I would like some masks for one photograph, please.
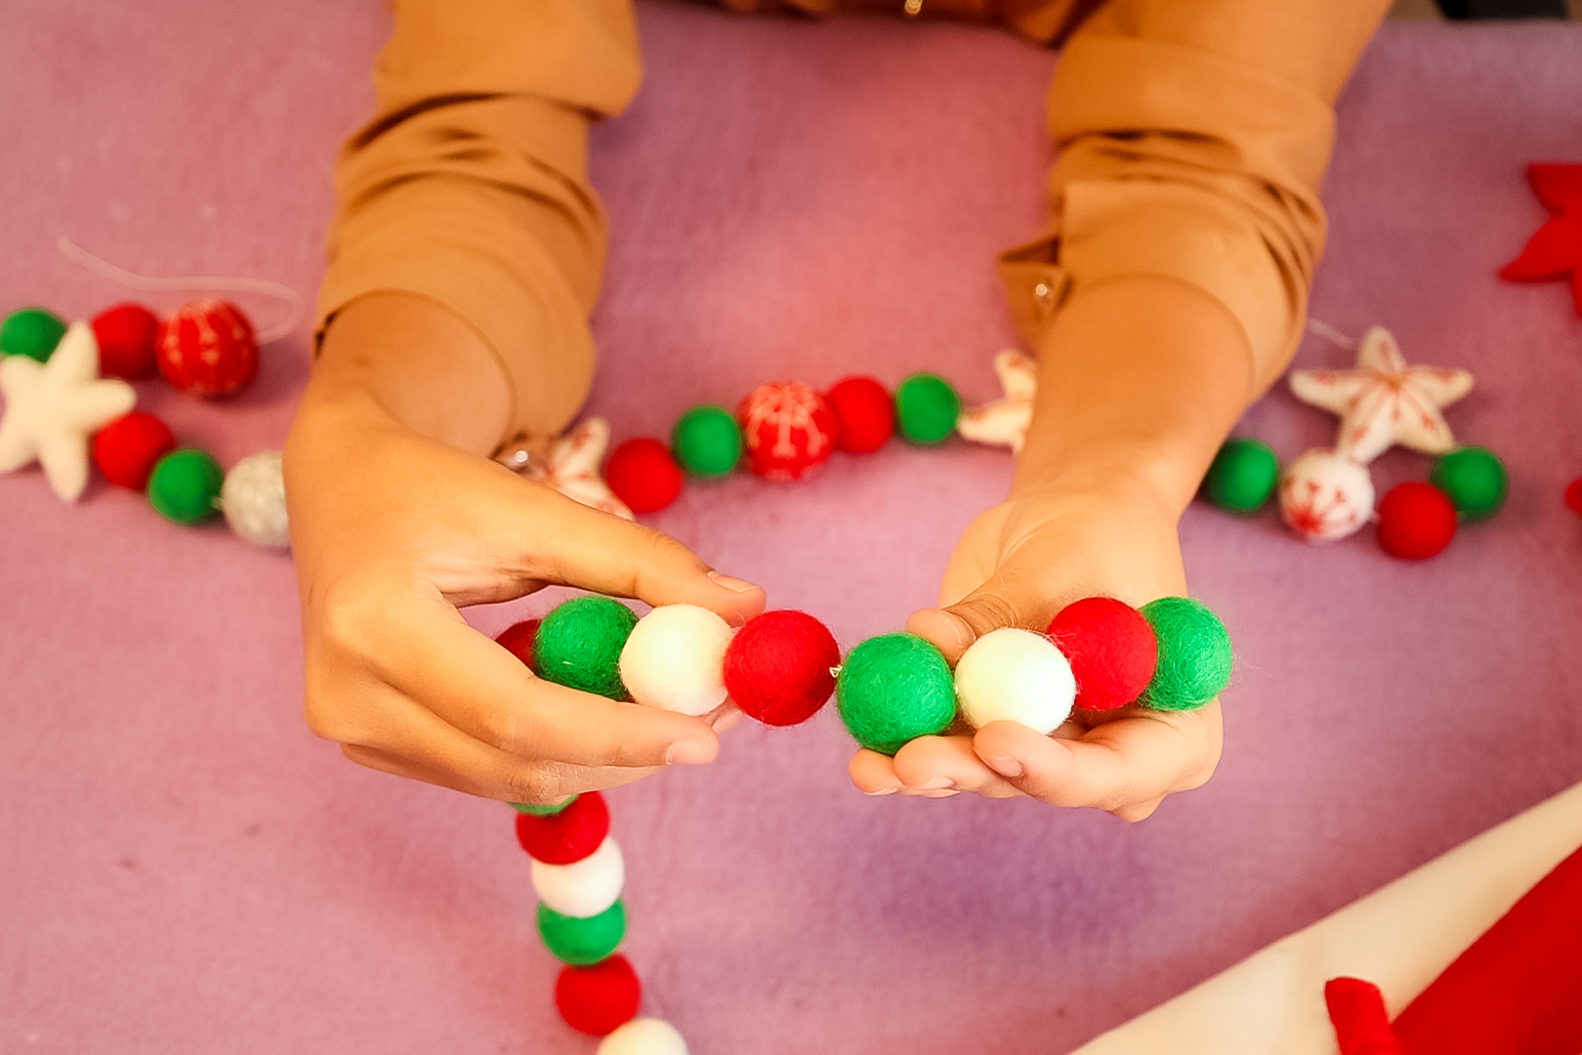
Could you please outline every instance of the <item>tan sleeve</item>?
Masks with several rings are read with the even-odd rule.
[[[1324,244],[1326,221],[1318,191],[1334,144],[1334,101],[1389,3],[1385,0],[1113,0],[1076,29],[1060,58],[1049,97],[1049,123],[1059,154],[1051,176],[1052,224],[1041,239],[1004,254],[1001,267],[1016,315],[1034,337],[1078,288],[1123,276],[1150,275],[1177,279],[1210,293],[1241,322],[1251,351],[1254,391],[1263,391],[1283,370],[1301,337],[1310,283]]]
[[[346,304],[372,293],[398,292],[426,298],[446,307],[474,327],[498,358],[512,388],[514,429],[539,434],[560,430],[581,403],[591,382],[594,352],[587,320],[598,294],[606,242],[604,209],[587,180],[587,134],[592,120],[621,111],[635,92],[642,73],[630,0],[394,0],[395,31],[376,64],[377,114],[344,147],[334,168],[337,208],[329,236],[329,268],[318,299],[318,334]]]

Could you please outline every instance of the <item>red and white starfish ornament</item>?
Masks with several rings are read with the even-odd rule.
[[[521,444],[508,447],[496,460],[527,478],[547,485],[579,503],[628,520],[635,520],[634,514],[610,489],[599,471],[610,440],[609,425],[604,419],[595,417],[586,419],[553,442],[546,457]]]
[[[1037,384],[1037,364],[1033,358],[1017,350],[1007,349],[995,354],[994,366],[1004,393],[1002,399],[964,410],[958,419],[957,430],[964,439],[985,444],[1009,446],[1013,454],[1020,454],[1031,419]]]
[[[1526,245],[1519,257],[1501,269],[1500,277],[1514,281],[1543,281],[1570,277],[1577,314],[1582,317],[1582,164],[1535,164],[1528,166],[1529,179],[1538,198],[1552,215]]]
[[[1444,454],[1455,446],[1454,437],[1440,410],[1465,396],[1473,386],[1473,375],[1464,369],[1408,365],[1390,331],[1374,326],[1361,339],[1356,368],[1344,371],[1322,370],[1294,371],[1289,378],[1292,391],[1302,401],[1338,414],[1341,420],[1335,448],[1340,454],[1365,465],[1396,443],[1429,454]]]

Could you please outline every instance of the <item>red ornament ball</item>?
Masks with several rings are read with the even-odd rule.
[[[258,351],[252,324],[237,306],[211,298],[205,298],[185,303],[160,325],[157,346],[157,360],[160,371],[173,387],[187,394],[209,398],[235,395],[251,383],[258,369]]]
[[[151,414],[134,411],[105,425],[95,436],[93,442],[94,463],[111,483],[137,491],[144,490],[154,465],[176,446],[175,438],[168,426]]]
[[[1409,481],[1398,485],[1385,495],[1378,508],[1378,538],[1380,546],[1390,555],[1405,559],[1424,559],[1438,554],[1449,544],[1456,532],[1457,520],[1455,508],[1450,498],[1437,488],[1425,482]]]
[[[151,376],[156,370],[156,340],[160,324],[158,318],[147,308],[137,303],[123,303],[112,307],[94,317],[91,322],[99,349],[100,373],[104,376],[135,379]]]
[[[534,664],[534,642],[541,619],[530,619],[513,624],[495,638],[496,642],[508,650],[530,669],[536,671]]]
[[[542,815],[519,813],[516,818],[516,835],[524,851],[536,861],[553,865],[565,865],[580,861],[594,853],[608,834],[610,823],[608,808],[602,795],[595,790],[580,795],[566,808],[554,814]]]
[[[1074,707],[1089,710],[1111,710],[1134,702],[1151,682],[1157,664],[1158,646],[1152,626],[1139,611],[1112,597],[1091,597],[1073,603],[1058,612],[1046,632],[1070,663],[1077,687]]]
[[[749,468],[756,474],[772,480],[786,481],[801,479],[821,466],[835,450],[837,422],[824,398],[804,383],[784,381],[762,385],[742,401],[737,413],[743,435]]]
[[[641,988],[637,976],[624,956],[616,954],[598,964],[586,967],[567,966],[562,970],[555,987],[556,1004],[564,1020],[575,1029],[596,1036],[607,1035],[636,1015],[641,1000]]]
[[[854,376],[841,380],[826,393],[825,398],[837,420],[837,445],[839,449],[854,453],[867,453],[878,449],[893,435],[895,428],[895,411],[893,398],[880,382],[870,377]]]
[[[613,451],[606,466],[606,482],[615,495],[636,514],[650,513],[664,509],[680,495],[685,476],[666,446],[655,438],[643,437],[625,441]]]
[[[831,669],[840,665],[840,651],[832,634],[819,620],[799,610],[768,611],[748,621],[734,636],[724,656],[724,682],[731,698],[746,715],[771,726],[788,726],[807,720],[827,702],[834,690],[836,678]]]
[[[1570,482],[1564,493],[1564,499],[1567,506],[1574,512],[1582,515],[1582,477],[1578,477]]]

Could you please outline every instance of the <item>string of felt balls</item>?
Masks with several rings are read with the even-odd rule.
[[[582,691],[699,717],[730,700],[748,716],[771,726],[790,726],[810,719],[834,695],[842,723],[861,746],[891,755],[916,737],[941,734],[961,720],[974,729],[995,721],[1015,721],[1048,735],[1078,709],[1102,713],[1134,703],[1161,711],[1187,711],[1212,701],[1229,682],[1232,646],[1224,625],[1205,605],[1185,597],[1163,597],[1137,609],[1107,596],[1082,599],[1060,610],[1043,634],[1013,627],[990,631],[967,648],[953,671],[938,648],[913,633],[891,633],[869,638],[843,656],[829,628],[805,611],[769,610],[735,630],[707,608],[681,604],[655,608],[642,617],[610,597],[583,596],[559,604],[542,619],[515,623],[495,639],[542,678]],[[515,804],[517,840],[531,859],[531,880],[540,900],[536,924],[546,948],[564,964],[555,986],[555,1004],[569,1026],[603,1039],[598,1055],[686,1055],[686,1044],[674,1027],[657,1018],[638,1018],[642,988],[632,965],[618,951],[629,922],[621,896],[626,870],[603,796],[591,791],[554,806]]]

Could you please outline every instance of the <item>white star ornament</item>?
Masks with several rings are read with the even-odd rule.
[[[84,491],[88,478],[90,436],[109,422],[131,411],[136,401],[134,389],[123,381],[98,379],[99,350],[92,328],[78,321],[69,328],[45,364],[22,355],[12,355],[0,360],[0,389],[5,395],[5,412],[0,421],[0,473],[12,472],[36,461],[41,464],[51,489],[64,501],[75,502]]]
[[[1342,371],[1311,370],[1291,372],[1290,385],[1294,394],[1303,401],[1341,416],[1335,449],[1341,454],[1365,465],[1396,443],[1425,453],[1442,454],[1454,448],[1456,442],[1440,410],[1462,398],[1473,388],[1473,374],[1463,369],[1408,365],[1391,333],[1382,327],[1374,327],[1363,336],[1355,369]]]
[[[996,354],[993,364],[1004,393],[1002,399],[964,410],[958,419],[957,430],[964,439],[985,444],[1009,446],[1014,454],[1020,454],[1031,419],[1037,384],[1037,365],[1033,358],[1017,350],[1007,349]]]

